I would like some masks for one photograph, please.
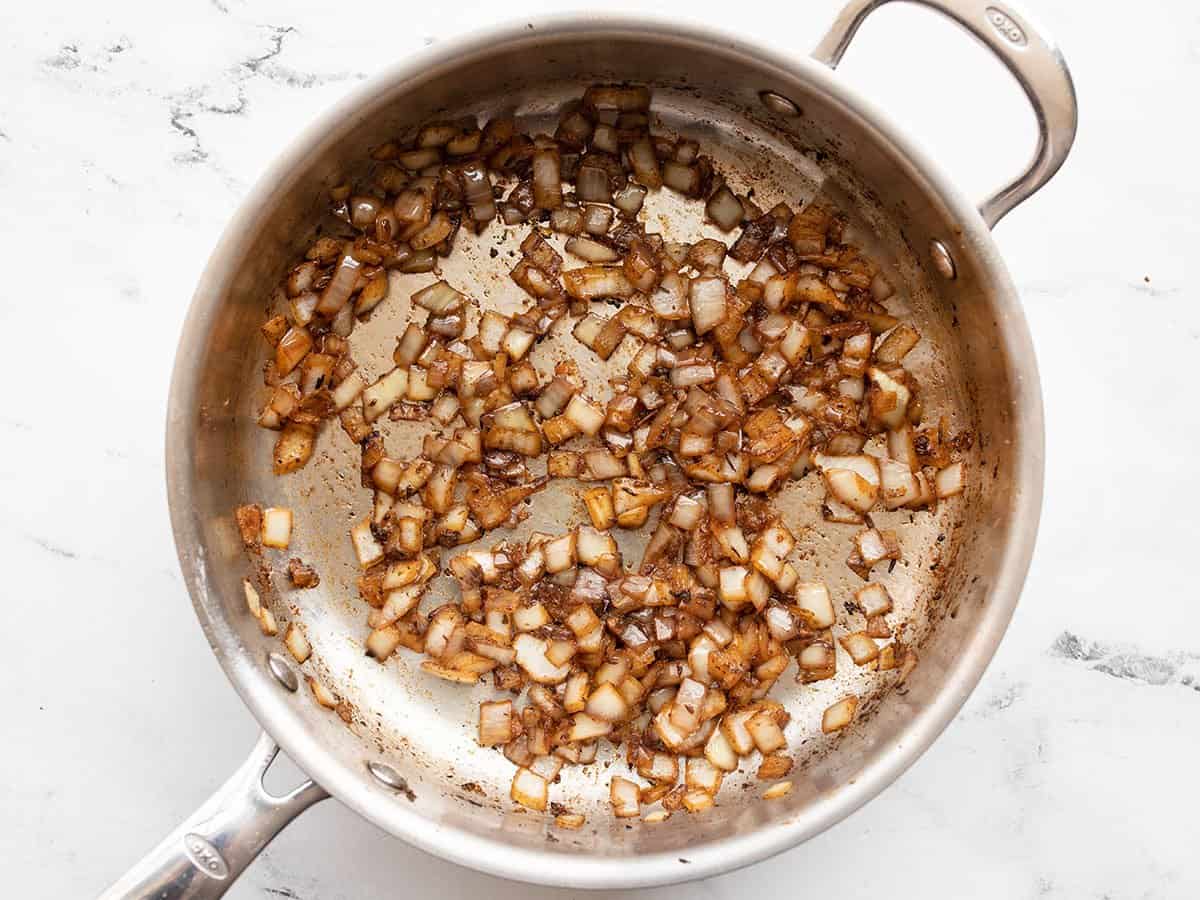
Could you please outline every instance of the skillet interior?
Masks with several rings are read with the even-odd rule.
[[[585,857],[699,855],[753,832],[812,832],[829,797],[908,752],[904,730],[943,690],[964,699],[983,664],[959,665],[966,656],[989,655],[1014,601],[1009,543],[1016,510],[1036,506],[1037,486],[1018,453],[1025,438],[1040,463],[1040,433],[1019,434],[1016,423],[1023,403],[1040,430],[1037,385],[1014,380],[1011,357],[1026,353],[1024,326],[1007,284],[986,281],[997,272],[989,248],[967,242],[952,210],[899,148],[886,144],[817,80],[802,80],[736,46],[700,46],[690,35],[653,35],[621,29],[572,36],[552,29],[518,33],[401,80],[328,130],[269,192],[228,232],[223,263],[211,265],[199,290],[176,374],[169,467],[181,558],[211,640],[243,696],[302,763],[316,745],[328,756],[322,769],[307,768],[333,792],[389,829],[462,862],[486,863],[471,853],[489,839],[509,845],[511,876],[558,883],[586,883]],[[266,347],[257,334],[275,284],[313,238],[329,188],[360,172],[367,148],[426,120],[513,111],[529,132],[550,131],[558,108],[595,81],[628,80],[651,84],[658,128],[696,138],[737,190],[753,187],[761,205],[808,199],[818,188],[833,196],[853,221],[848,240],[865,246],[890,272],[898,290],[889,307],[906,309],[925,339],[911,358],[932,409],[979,434],[965,495],[931,513],[880,515],[881,524],[897,523],[906,561],[882,580],[899,602],[922,662],[900,690],[889,690],[895,678],[862,674],[842,655],[837,680],[801,688],[786,673],[772,694],[793,712],[788,738],[799,762],[794,791],[784,801],[761,803],[753,772],[728,778],[714,810],[651,827],[615,823],[608,811],[608,779],[624,762],[566,771],[550,797],[589,815],[581,832],[555,831],[544,818],[515,809],[506,797],[513,769],[498,753],[475,746],[475,709],[491,687],[455,687],[421,674],[417,657],[402,650],[384,667],[362,655],[365,610],[352,585],[357,573],[346,531],[368,511],[368,495],[357,483],[358,453],[335,425],[324,429],[313,463],[296,475],[276,479],[268,467],[274,434],[255,426]],[[240,581],[250,571],[230,518],[234,506],[252,500],[297,511],[292,554],[316,565],[323,579],[317,590],[288,591],[278,576],[277,616],[302,620],[315,651],[304,672],[316,673],[354,709],[349,724],[317,706],[305,689],[288,695],[267,674],[264,655],[280,645],[261,636],[242,604]],[[816,511],[820,490],[811,476],[782,499],[782,509],[806,548],[800,577],[826,580],[839,603],[859,582],[843,563],[856,527],[823,524]],[[478,239],[463,235],[442,276],[482,303],[509,309],[522,299],[504,264],[526,230],[493,227]],[[407,296],[435,277],[413,274],[393,280],[391,296],[351,338],[355,357],[373,377],[381,373],[408,314]],[[699,224],[698,207],[662,196],[647,201],[649,228],[674,238],[719,233]],[[585,515],[574,491],[561,489],[541,494],[519,536],[532,529],[559,530]],[[870,699],[854,728],[833,739],[819,735],[820,710],[849,689]],[[946,240],[956,254],[960,277],[947,283],[929,265],[926,247],[931,236]],[[405,778],[415,800],[385,790],[365,772],[368,760],[383,760]],[[774,117],[758,100],[763,89],[776,89],[800,104],[800,117]],[[424,425],[383,422],[389,453],[399,456]],[[535,857],[522,852],[573,854],[569,870],[521,870]],[[540,345],[533,358],[544,365],[578,346],[570,336]],[[462,830],[457,851],[437,844],[451,829]],[[703,875],[700,866],[673,876]]]

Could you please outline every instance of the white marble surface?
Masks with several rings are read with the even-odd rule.
[[[0,735],[0,850],[7,896],[29,899],[92,896],[196,805],[250,748],[256,729],[207,650],[179,577],[166,514],[162,467],[163,410],[176,338],[192,287],[227,217],[254,177],[303,123],[388,59],[507,14],[499,3],[301,5],[277,0],[106,1],[54,4],[0,4],[0,237],[4,276],[0,315],[9,380],[0,415],[3,593],[0,670],[8,689]],[[1074,154],[1054,183],[1001,224],[996,236],[1024,297],[1041,362],[1049,430],[1046,504],[1038,550],[1021,605],[996,660],[964,711],[930,752],[876,802],[814,841],[742,873],[657,893],[664,897],[838,896],[1138,898],[1200,896],[1194,804],[1200,793],[1200,644],[1193,628],[1198,589],[1180,561],[1196,538],[1194,358],[1200,348],[1200,302],[1186,281],[1200,238],[1194,102],[1200,83],[1200,16],[1184,0],[1144,0],[1119,17],[1100,14],[1098,4],[1037,0],[1035,11],[1063,44],[1081,96],[1082,121]],[[889,7],[870,22],[844,64],[844,78],[884,103],[973,192],[981,195],[1024,162],[1033,130],[1017,90],[969,40],[923,10]],[[303,816],[252,866],[230,897],[314,900],[395,896],[552,898],[566,894],[514,885],[445,864],[396,842],[331,801]],[[748,36],[804,52],[838,5],[749,2],[731,6],[704,0],[668,0],[661,10],[724,23]],[[520,14],[555,6],[526,0]]]

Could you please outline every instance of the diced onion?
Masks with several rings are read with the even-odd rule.
[[[850,695],[833,704],[824,711],[822,718],[822,732],[831,733],[845,728],[853,719],[859,702],[856,696]]]
[[[289,652],[298,664],[303,664],[311,655],[311,647],[302,628],[292,621],[285,630],[284,643]]]
[[[513,800],[524,807],[540,812],[546,811],[548,796],[548,786],[546,780],[526,768],[519,768],[513,778],[510,791],[510,795]]]
[[[796,586],[795,600],[798,611],[810,629],[821,630],[831,627],[835,621],[835,613],[828,589],[822,582],[800,583]]]
[[[640,798],[638,786],[633,782],[619,776],[614,776],[610,783],[610,797],[614,815],[619,818],[633,818],[640,815]]]
[[[293,523],[293,515],[291,509],[285,508],[270,507],[263,511],[262,522],[262,533],[261,542],[263,546],[279,549],[285,549],[289,546]]]

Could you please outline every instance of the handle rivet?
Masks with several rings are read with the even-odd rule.
[[[279,654],[271,652],[267,655],[268,668],[276,680],[286,689],[291,692],[295,692],[298,688],[298,678],[292,668]]]
[[[769,111],[777,115],[789,117],[801,116],[801,111],[798,105],[787,97],[773,91],[765,90],[760,92],[759,96],[762,103]]]
[[[941,275],[948,280],[955,280],[957,276],[956,265],[948,249],[943,242],[938,239],[932,239],[930,243],[930,255],[934,266]]]
[[[402,794],[411,802],[415,801],[416,797],[405,778],[388,765],[376,762],[367,762],[367,769],[374,778],[387,787]]]

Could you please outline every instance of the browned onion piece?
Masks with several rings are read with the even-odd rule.
[[[662,186],[662,178],[654,148],[649,139],[643,138],[630,145],[629,152],[629,159],[633,174],[640,184],[650,189],[656,189]]]
[[[348,302],[358,283],[361,263],[349,254],[341,258],[333,277],[321,294],[315,310],[318,314],[327,317],[332,317]]]
[[[560,174],[561,160],[557,149],[543,149],[534,153],[532,163],[534,203],[537,208],[551,210],[558,208],[562,203],[562,194]]]
[[[704,335],[718,325],[725,321],[728,309],[727,296],[728,285],[724,278],[716,276],[703,276],[692,280],[689,291],[689,306],[693,327],[697,335]]]
[[[724,231],[730,231],[742,221],[744,212],[741,202],[726,185],[722,185],[709,199],[706,205],[706,212],[709,218],[720,228]]]

